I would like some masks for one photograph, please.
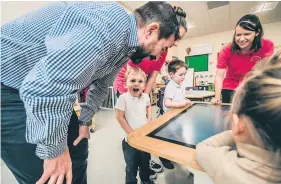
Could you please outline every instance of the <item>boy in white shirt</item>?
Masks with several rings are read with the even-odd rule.
[[[175,108],[181,108],[186,106],[191,103],[189,99],[185,99],[185,88],[182,84],[185,78],[185,75],[187,71],[187,65],[183,61],[176,59],[175,59],[168,64],[168,72],[170,76],[171,79],[167,85],[165,89],[163,104],[163,108],[164,112],[167,112]],[[160,160],[165,167],[169,169],[173,169],[174,167],[171,161],[168,160],[163,158],[159,157]]]
[[[136,179],[138,168],[139,170],[139,174],[142,184],[150,184],[154,183],[149,179],[150,172],[149,165],[150,157],[149,153],[144,152],[134,148],[130,146],[127,142],[127,134],[131,133],[134,130],[144,125],[151,120],[151,108],[150,99],[148,95],[142,92],[145,88],[146,80],[146,75],[141,69],[137,68],[130,68],[126,74],[126,87],[128,90],[128,92],[121,95],[120,96],[115,107],[116,111],[116,118],[120,125],[126,133],[125,138],[122,142],[123,153],[126,164],[126,184],[137,184],[137,179]]]
[[[169,63],[168,68],[168,72],[171,78],[165,89],[164,98],[163,108],[165,112],[167,112],[172,109],[177,108],[181,108],[189,104],[190,100],[185,99],[185,88],[182,84],[185,78],[185,75],[187,71],[187,64],[180,60],[174,60]]]

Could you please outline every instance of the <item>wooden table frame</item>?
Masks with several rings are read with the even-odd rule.
[[[197,91],[201,92],[201,90],[197,90],[189,91],[191,90],[186,90],[185,97],[191,100],[196,101],[200,101],[204,102],[204,100],[213,98],[214,96],[215,98],[215,92],[208,91],[204,91],[210,93],[206,95],[207,94],[199,96],[192,94],[193,92]],[[202,92],[204,92],[203,90]]]
[[[140,150],[159,156],[178,163],[198,170],[203,171],[198,164],[196,160],[196,150],[185,146],[179,145],[146,136],[159,127],[164,124],[177,115],[186,109],[188,109],[191,105],[187,106],[187,107],[179,109],[174,109],[168,112],[156,119],[137,129],[128,135],[128,141],[129,145]],[[207,102],[193,102],[195,103],[211,104]],[[231,105],[229,104],[221,104],[224,105]]]

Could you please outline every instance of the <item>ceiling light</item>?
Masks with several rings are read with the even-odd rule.
[[[266,11],[274,9],[278,4],[278,2],[268,2],[267,4],[266,2],[262,10],[262,11]]]
[[[189,24],[186,26],[189,28],[193,28],[197,26],[190,24]]]
[[[257,5],[251,8],[250,13],[253,14],[260,12],[261,12],[265,4],[261,4]]]
[[[278,5],[278,2],[265,2],[267,3],[262,3],[255,6],[251,8],[250,13],[253,14],[265,11],[272,10]]]

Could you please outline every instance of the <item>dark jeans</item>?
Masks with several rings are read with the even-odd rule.
[[[117,89],[117,93],[115,93],[117,97],[118,99],[121,94]]]
[[[137,180],[136,178],[138,169],[139,167],[139,175],[142,182],[150,182],[149,175],[150,175],[149,168],[150,154],[136,149],[130,146],[124,139],[122,142],[122,146],[124,157],[126,164],[126,184],[137,184]]]
[[[117,90],[116,96],[117,96],[118,99],[121,94],[118,90]],[[149,156],[149,162],[151,160],[151,156],[148,152]],[[162,162],[161,158],[162,160],[162,158],[159,157]],[[163,157],[163,159],[164,159],[164,158]]]
[[[43,173],[43,160],[39,159],[35,154],[36,145],[34,144],[27,143],[25,138],[26,128],[26,114],[23,102],[20,99],[18,90],[5,86],[1,83],[1,158],[12,172],[20,184],[34,184],[40,178]],[[88,139],[83,139],[75,148],[73,145],[74,140],[78,137],[79,127],[78,119],[74,111],[73,112],[68,129],[68,146],[72,162],[73,184],[87,184],[87,175],[86,168],[87,170],[88,147]]]
[[[232,102],[232,98],[235,91],[233,90],[222,89],[222,93],[221,91],[222,97],[222,103],[231,103]]]

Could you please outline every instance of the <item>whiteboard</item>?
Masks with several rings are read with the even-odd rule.
[[[212,44],[210,43],[206,43],[202,44],[196,45],[191,46],[191,51],[189,55],[189,56],[200,55],[207,54],[211,54],[212,52]]]
[[[186,87],[192,87],[193,86],[194,76],[194,69],[193,68],[189,68],[187,71],[187,72],[185,76],[185,80],[183,82],[183,86]]]

